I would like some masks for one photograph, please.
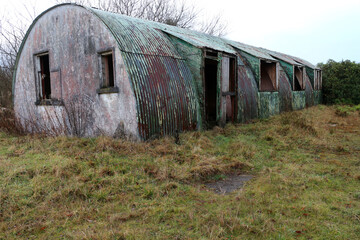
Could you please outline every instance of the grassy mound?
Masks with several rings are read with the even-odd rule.
[[[336,107],[318,106],[301,111],[287,113],[246,125],[232,125],[203,132],[192,132],[181,134],[179,146],[171,137],[144,143],[132,143],[103,137],[90,139],[59,137],[54,138],[37,136],[14,136],[0,132],[0,239],[154,239],[290,239],[298,237],[305,239],[360,239],[360,117],[357,110],[338,115]],[[224,196],[216,194],[206,188],[203,183],[223,178],[227,174],[235,173],[253,174],[254,178],[243,189]]]

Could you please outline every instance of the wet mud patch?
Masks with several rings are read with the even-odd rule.
[[[253,176],[251,175],[228,175],[225,179],[214,182],[206,183],[205,184],[206,187],[212,190],[216,193],[221,194],[228,194],[243,187],[245,183],[253,178]]]

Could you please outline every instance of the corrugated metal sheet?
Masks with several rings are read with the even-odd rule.
[[[105,23],[116,39],[123,56],[131,81],[137,104],[139,131],[140,136],[144,139],[148,139],[154,136],[173,134],[177,131],[190,130],[197,128],[197,99],[192,75],[185,61],[178,53],[173,45],[163,33],[153,28],[150,23],[120,15],[95,9],[90,9]]]
[[[236,54],[236,51],[229,45],[220,38],[205,34],[189,30],[187,30],[180,28],[175,28],[169,29],[169,27],[162,27],[161,29],[165,32],[176,37],[193,45],[200,48],[210,48],[215,50],[232,54]]]
[[[296,66],[301,66],[304,65],[298,62],[294,61],[294,59],[288,55],[278,52],[269,50],[264,48],[258,48],[262,51],[267,53],[271,56],[277,59],[279,59],[286,62]]]
[[[314,97],[313,88],[310,81],[308,77],[306,76],[304,80],[305,82],[305,99],[306,107],[310,107],[314,105]]]
[[[316,67],[316,66],[305,60],[300,58],[288,55],[288,56],[294,60],[295,61],[301,63],[301,64],[311,68],[314,69],[320,69]]]
[[[278,61],[267,53],[267,52],[260,48],[248,45],[238,42],[226,39],[222,39],[230,45],[236,48],[249,54],[258,58],[267,60],[272,61]]]
[[[294,70],[293,65],[290,64],[284,61],[280,60],[279,61],[279,62],[282,68],[286,74],[287,75],[287,79],[291,86],[291,89],[293,89]]]
[[[240,122],[248,122],[252,119],[258,118],[258,98],[257,94],[258,92],[258,88],[254,78],[252,74],[248,74],[251,72],[249,66],[241,65],[243,66],[238,66],[238,93],[239,97],[238,106],[238,118]]]
[[[96,14],[107,26],[114,36],[118,43],[119,48],[122,52],[144,54],[149,55],[164,56],[168,56],[181,59],[182,58],[177,52],[171,43],[164,35],[162,32],[155,29],[151,22],[140,21],[140,19],[133,18],[126,16],[91,8],[89,8],[92,12]]]
[[[292,109],[292,88],[289,82],[286,74],[284,70],[281,68],[280,72],[279,81],[279,90],[278,88],[279,96],[279,110],[280,112],[291,111]]]

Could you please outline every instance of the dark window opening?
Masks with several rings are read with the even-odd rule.
[[[205,106],[206,120],[210,127],[211,126],[216,124],[216,118],[217,110],[216,112],[217,98],[217,84],[218,66],[218,62],[214,60],[210,59],[205,59],[205,71],[204,69],[205,77]]]
[[[277,85],[276,81],[277,77],[276,68],[276,63],[274,62],[269,62],[261,61],[261,67],[260,65],[261,70],[260,87],[260,91],[277,91]]]
[[[102,82],[101,87],[104,88],[114,87],[114,73],[113,60],[113,56],[112,52],[107,52],[109,53],[104,53],[101,55],[102,73]]]
[[[294,86],[294,91],[299,91],[304,90],[304,86],[303,73],[303,68],[295,66],[297,67],[295,67]]]
[[[40,99],[51,99],[51,87],[50,72],[49,59],[49,55],[47,54],[43,54],[45,55],[38,56],[40,64],[40,71],[38,72],[40,83],[41,88],[40,95]]]

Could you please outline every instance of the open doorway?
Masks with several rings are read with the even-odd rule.
[[[205,109],[206,121],[209,127],[216,125],[217,103],[217,85],[218,65],[218,61],[213,59],[207,58],[205,58],[205,67],[204,71],[205,79]]]

